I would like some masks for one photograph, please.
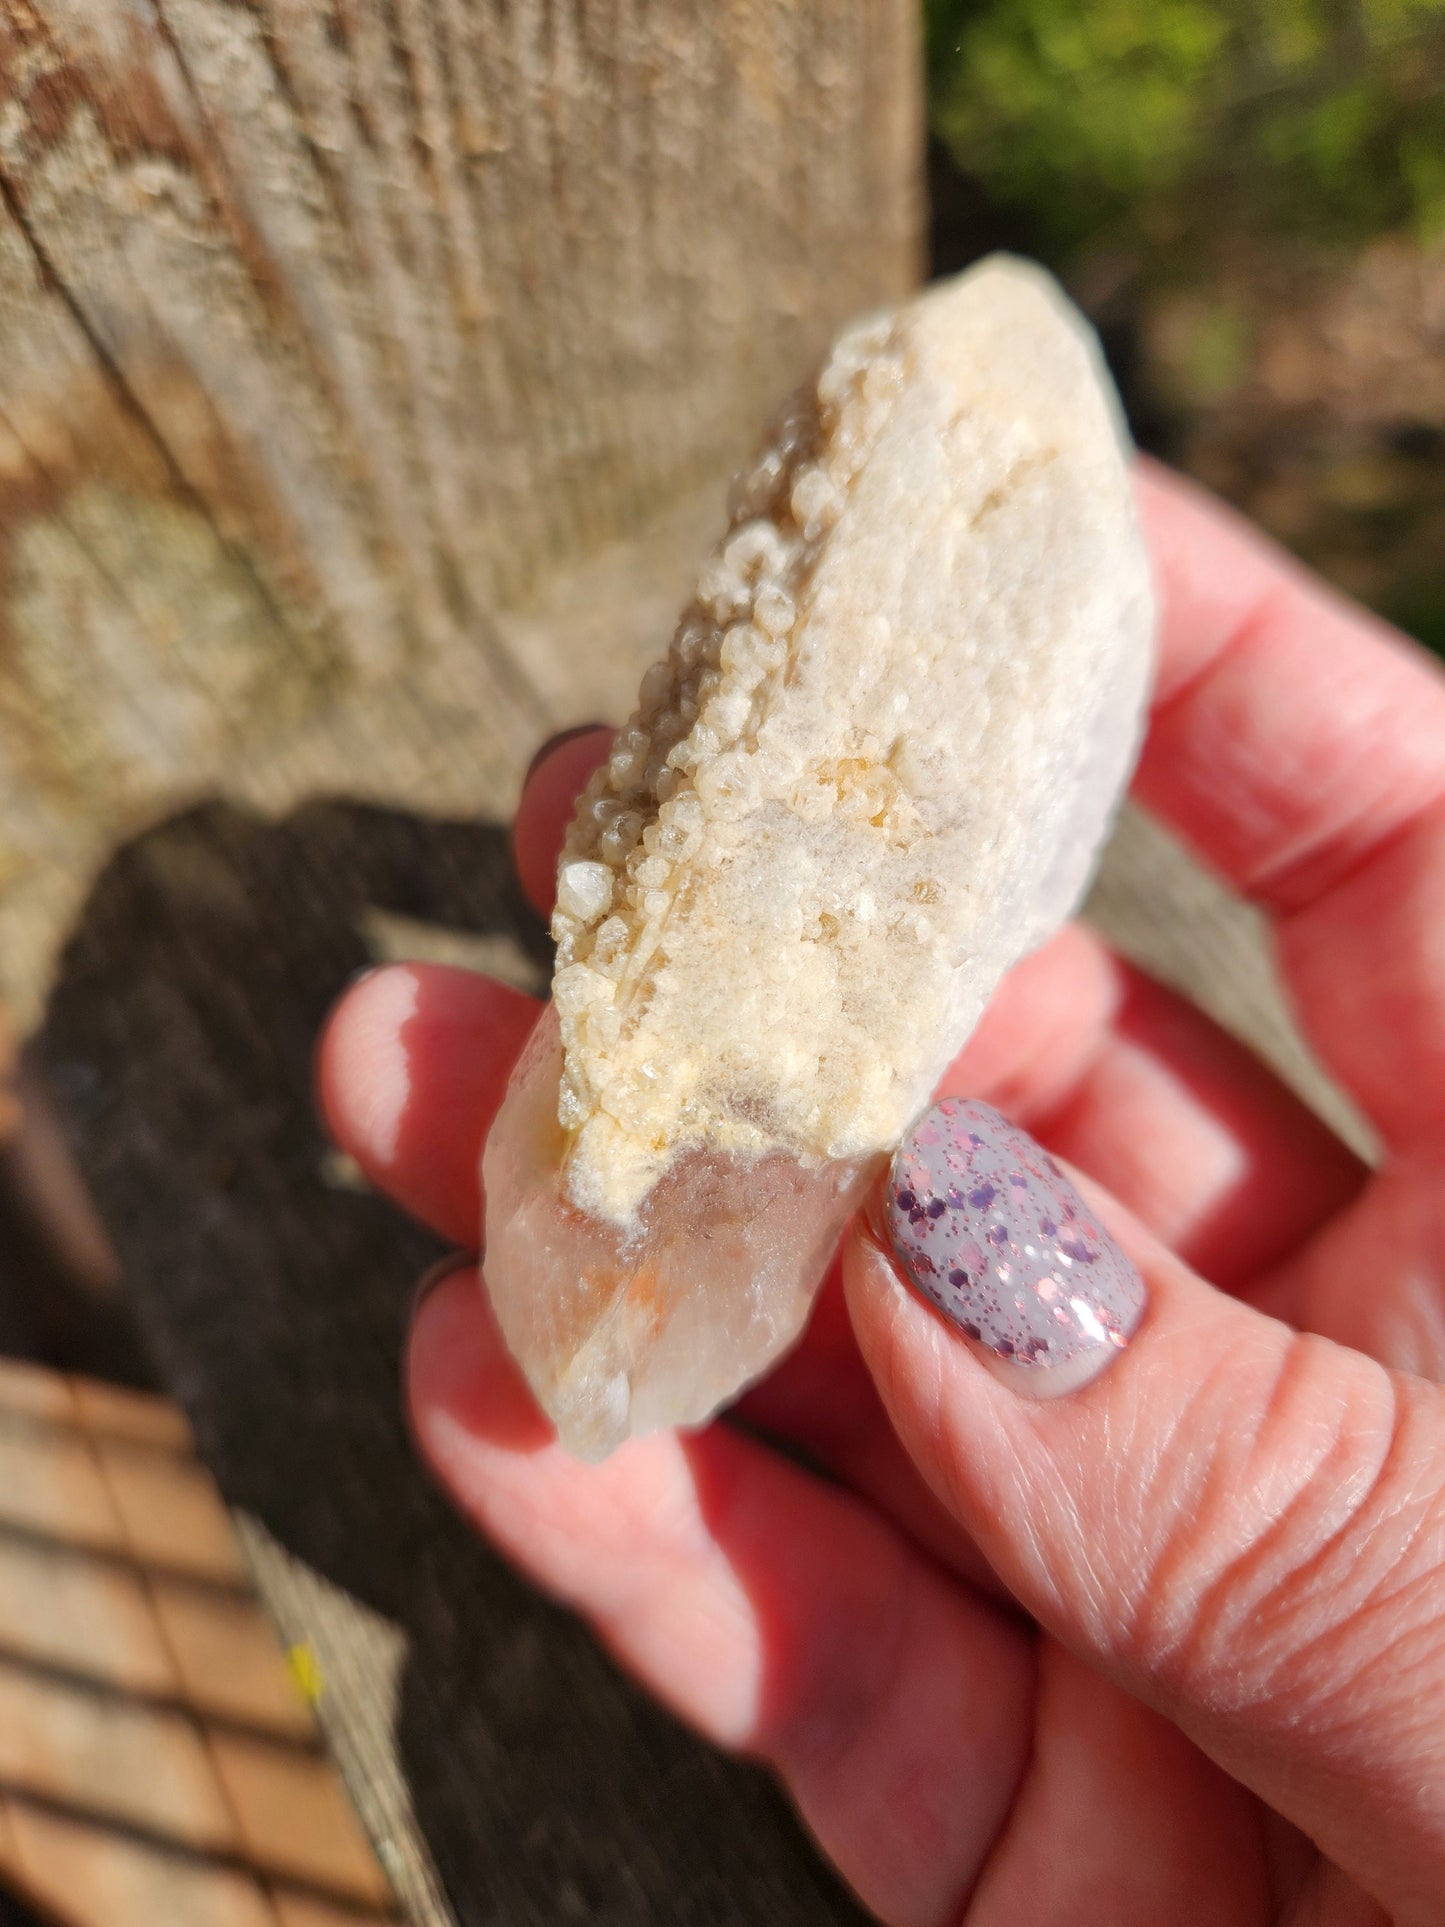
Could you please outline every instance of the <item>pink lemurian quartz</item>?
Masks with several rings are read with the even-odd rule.
[[[1054,930],[1076,903],[1133,760],[1148,677],[1154,612],[1127,476],[1127,442],[1092,334],[1045,274],[999,256],[842,336],[817,380],[792,399],[735,492],[731,521],[664,660],[647,673],[636,712],[581,800],[558,871],[554,997],[517,1069],[485,1150],[486,1280],[504,1336],[567,1447],[591,1459],[642,1431],[701,1423],[794,1342],[849,1213],[971,1029],[1004,969]]]

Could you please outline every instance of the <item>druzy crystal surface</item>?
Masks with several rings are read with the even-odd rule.
[[[1057,927],[1076,902],[1133,759],[1150,665],[1153,603],[1127,479],[1125,434],[1091,332],[1045,274],[997,257],[842,336],[819,377],[793,398],[734,494],[730,523],[665,658],[645,676],[637,710],[581,800],[558,872],[554,999],[514,1076],[484,1156],[487,1282],[504,1335],[568,1447],[597,1458],[632,1433],[704,1420],[796,1338],[846,1216],[966,1038],[1003,970]]]

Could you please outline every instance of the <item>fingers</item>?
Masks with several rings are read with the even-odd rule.
[[[528,774],[513,829],[513,851],[518,874],[528,898],[543,916],[550,915],[554,899],[557,863],[565,833],[580,794],[596,768],[606,759],[613,735],[612,729],[598,724],[567,732],[543,746]]]
[[[1415,1145],[1445,1149],[1445,922],[1445,807],[1438,806],[1419,815],[1322,896],[1281,919],[1277,927],[1278,953],[1306,1027],[1341,1083],[1354,1093],[1394,1149]],[[1436,752],[1445,771],[1445,735],[1442,731]]]
[[[472,972],[443,965],[407,964],[376,970],[358,981],[331,1011],[318,1048],[316,1083],[318,1100],[327,1128],[339,1147],[353,1156],[371,1182],[447,1238],[474,1250],[479,1242],[481,1219],[480,1157],[485,1137],[515,1061],[541,1007],[533,998]]]
[[[1262,1062],[1185,1000],[1120,959],[1084,926],[1073,925],[1006,976],[962,1056],[943,1078],[939,1094],[977,1095],[996,1105],[1104,1185],[1185,1259],[1221,1285],[1240,1290],[1357,1195],[1367,1174],[1361,1162]]]
[[[1092,934],[1075,925],[1009,976],[966,1051],[944,1078],[940,1093],[976,1093],[1016,1114],[1048,1146],[1127,1199],[1132,1211],[1187,1259],[1224,1286],[1241,1289],[1355,1195],[1366,1175],[1358,1161],[1261,1063],[1181,1000],[1121,962]],[[744,1400],[744,1413],[774,1436],[790,1439],[900,1523],[933,1556],[986,1590],[998,1584],[975,1548],[941,1513],[900,1446],[856,1349],[837,1300],[825,1286],[803,1344]]]
[[[1327,1061],[1395,1142],[1445,1129],[1445,944],[1437,912],[1445,882],[1445,682],[1421,651],[1308,576],[1220,505],[1157,465],[1142,462],[1138,497],[1162,596],[1161,666],[1154,711],[1136,783],[1141,797],[1278,920],[1282,956],[1308,1029]]]
[[[1261,1062],[1186,1002],[1128,966],[1083,926],[1073,926],[1007,976],[966,1051],[944,1079],[944,1091],[972,1091],[1000,1104],[1106,1185],[1191,1262],[1227,1286],[1241,1285],[1297,1243],[1357,1192],[1365,1174],[1358,1160]],[[609,732],[591,728],[539,757],[520,801],[515,837],[519,865],[538,908],[549,910],[557,856],[580,789],[607,751]]]
[[[1267,1838],[1256,1801],[1165,1720],[1048,1640],[1040,1641],[1034,1751],[1008,1825],[967,1914],[966,1927],[1208,1927],[1281,1927],[1286,1916],[1270,1899],[1272,1891],[1297,1889],[1314,1852],[1306,1847],[1297,1871]],[[1322,1913],[1304,1918],[1343,1927],[1344,1917]]]
[[[1363,1176],[1359,1164],[1267,1069],[1190,1007],[1124,964],[1090,933],[1075,925],[1009,975],[944,1089],[973,1091],[1001,1103],[1111,1189],[1192,1261],[1228,1285],[1242,1284],[1352,1196]],[[339,1002],[324,1032],[318,1059],[318,1093],[329,1130],[379,1188],[447,1236],[474,1246],[479,1232],[479,1150],[537,1010],[532,999],[476,975],[440,966],[407,964],[369,974]],[[576,792],[605,751],[608,732],[589,729],[538,760],[519,807],[515,841],[535,898],[545,911],[556,857]]]
[[[541,1008],[535,999],[473,972],[447,966],[411,963],[371,971],[344,993],[328,1017],[318,1047],[315,1089],[325,1125],[338,1146],[355,1158],[370,1183],[443,1235],[473,1250],[480,1242],[482,1203],[480,1164],[484,1142],[514,1064]],[[579,793],[607,751],[612,732],[600,725],[568,732],[546,744],[529,771],[513,832],[514,855],[523,886],[542,915],[550,913],[558,854]]]
[[[1206,1285],[1121,1213],[1109,1216],[1138,1270],[1042,1152],[983,1106],[933,1113],[900,1155],[881,1232],[857,1237],[844,1261],[848,1300],[860,1346],[911,1458],[1023,1605],[1077,1654],[1178,1722],[1217,1762],[1296,1822],[1386,1904],[1406,1904],[1445,1882],[1445,1499],[1445,1414],[1438,1391],[1323,1340],[1295,1333]],[[906,1254],[912,1289],[881,1240]]]
[[[1270,1278],[1258,1300],[1261,1308],[1293,1325],[1319,1333],[1403,1371],[1445,1383],[1445,1212],[1445,1147],[1418,1146],[1402,1151],[1376,1176],[1365,1193]]]
[[[1144,794],[1255,900],[1285,911],[1321,894],[1445,792],[1440,750],[1445,724],[1445,684],[1422,653],[1382,622],[1333,593],[1207,493],[1146,459],[1138,467],[1138,500],[1161,597],[1160,663],[1140,782]]]
[[[870,1503],[942,1567],[992,1599],[1007,1596],[985,1559],[923,1480],[901,1444],[858,1349],[843,1298],[841,1268],[835,1264],[819,1295],[802,1341],[738,1401],[734,1415],[773,1440],[788,1442],[806,1451],[811,1461]]]
[[[1003,1819],[1027,1759],[1033,1666],[1030,1639],[993,1610],[955,1587],[865,1507],[724,1427],[685,1441],[666,1434],[634,1442],[600,1466],[586,1466],[561,1452],[506,1356],[472,1271],[449,1277],[421,1305],[407,1363],[411,1419],[423,1453],[460,1506],[543,1587],[586,1616],[607,1646],[668,1705],[716,1743],[753,1752],[777,1768],[818,1841],[869,1906],[892,1922],[942,1923],[956,1918]]]
[[[1009,1104],[1057,1149],[1118,1191],[1150,1226],[1227,1284],[1242,1282],[1351,1195],[1362,1176],[1355,1160],[1266,1070],[1196,1013],[1123,965],[1089,934],[1074,928],[1014,973],[943,1088],[974,1091]],[[450,1239],[474,1249],[480,1232],[480,1149],[538,1008],[534,1000],[472,972],[411,963],[370,973],[339,1002],[324,1031],[318,1055],[317,1091],[328,1129],[374,1185]],[[807,1360],[772,1390],[761,1423],[816,1450],[831,1468],[877,1498],[903,1502],[914,1482],[867,1385],[845,1399],[849,1344],[822,1349],[811,1340]]]

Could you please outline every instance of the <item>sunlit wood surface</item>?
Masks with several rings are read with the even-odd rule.
[[[376,1927],[395,1918],[387,1880],[318,1737],[311,1700],[325,1691],[313,1657],[303,1648],[288,1655],[255,1595],[230,1516],[195,1452],[186,1418],[168,1401],[0,1360],[0,1871],[20,1896],[68,1927]]]

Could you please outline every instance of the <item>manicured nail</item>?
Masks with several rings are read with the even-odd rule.
[[[597,721],[572,726],[547,738],[533,756],[528,766],[524,780],[524,786],[542,762],[565,744],[579,737],[607,728],[611,726]]]
[[[1053,1160],[1035,1141],[981,1101],[948,1098],[928,1110],[899,1147],[890,1170],[884,1213],[889,1240],[910,1283],[958,1329],[982,1346],[1004,1376],[1019,1387],[1048,1398],[1087,1382],[1118,1355],[1139,1322],[1146,1298],[1142,1279]]]

